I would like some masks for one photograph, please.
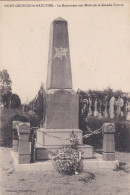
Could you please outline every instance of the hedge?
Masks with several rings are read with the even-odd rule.
[[[39,126],[40,121],[39,121],[37,116],[26,113],[26,114],[21,111],[23,110],[17,109],[10,109],[4,108],[4,110],[2,112],[2,118],[0,132],[1,130],[0,135],[1,135],[0,142],[0,146],[8,147],[12,147],[12,122],[13,120],[17,121],[26,122],[30,122],[30,126],[32,127],[37,126]]]
[[[101,127],[106,122],[114,123],[115,125],[115,147],[116,151],[125,152],[126,152],[130,151],[130,125],[128,128],[127,122],[122,120],[123,121],[118,120],[114,120],[106,118],[99,119],[96,117],[92,117],[87,119],[89,120],[82,126],[85,127],[81,130],[83,130],[83,134],[89,133],[87,129],[87,126],[93,131]],[[100,149],[102,149],[103,136],[100,132],[100,134],[94,135],[86,139],[84,139],[84,144],[88,144],[94,146],[94,148],[95,150]]]
[[[1,135],[0,144],[1,146],[10,147],[12,146],[12,125],[13,117],[17,115],[19,115],[23,112],[19,109],[10,109],[4,108],[3,112],[2,110],[1,126],[0,131],[1,131]]]
[[[89,133],[87,129],[87,126],[93,131],[99,128],[106,122],[113,122],[115,125],[116,132],[115,133],[115,147],[117,151],[130,151],[130,125],[127,125],[126,121],[116,120],[112,120],[108,118],[103,118],[99,119],[96,117],[89,117],[87,121],[87,122],[80,121],[80,126],[82,127],[81,129],[83,130],[83,134]],[[12,127],[12,122],[13,120],[17,120],[23,122],[30,122],[31,127],[35,127],[40,125],[40,122],[37,116],[34,114],[29,113],[23,114],[21,110],[19,109],[7,109],[5,108],[2,112],[2,125],[0,134],[1,136],[0,140],[0,144],[1,146],[10,147],[12,146],[12,131],[11,133]],[[102,144],[103,136],[101,133],[97,135],[94,135],[86,139],[84,139],[84,144],[88,144],[94,146],[94,149],[100,149],[102,148]]]

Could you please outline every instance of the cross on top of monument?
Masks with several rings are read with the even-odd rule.
[[[71,73],[70,56],[69,45],[68,26],[67,21],[60,17],[56,19],[51,23],[50,36],[49,55],[48,65],[47,84],[47,89],[72,89],[72,77]]]

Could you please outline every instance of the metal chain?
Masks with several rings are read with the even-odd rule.
[[[64,138],[57,136],[53,136],[55,135],[49,134],[44,132],[47,136],[57,138],[63,140],[70,140],[70,138]]]
[[[39,129],[41,127],[37,126],[36,127],[32,127],[30,128],[31,130],[35,129]]]
[[[83,138],[87,138],[93,135],[96,135],[102,133],[102,127],[98,129],[89,134],[84,135]]]
[[[75,138],[81,138],[79,137],[86,138],[87,138],[93,135],[96,135],[102,133],[102,127],[98,129],[89,134],[87,134],[83,136],[78,136]],[[65,138],[58,136],[54,136],[53,134],[49,134],[44,132],[47,136],[52,137],[63,140],[68,140],[72,141],[72,138]]]

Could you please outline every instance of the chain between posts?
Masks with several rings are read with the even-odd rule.
[[[88,134],[81,136],[77,136],[77,138],[83,137],[81,138],[87,138],[93,135],[96,135],[102,133],[102,130],[103,126],[101,127],[100,128],[95,130],[89,134]],[[55,135],[49,133],[49,134],[45,132],[44,132],[47,136],[56,138],[62,140],[68,140],[72,141],[72,138],[64,138],[59,136],[55,136]],[[33,129],[37,129],[40,127],[33,127],[35,128],[31,128]],[[89,129],[90,129],[90,128],[89,127]],[[91,131],[92,131],[92,130],[91,129]]]
[[[92,133],[84,135],[83,138],[87,138],[93,135],[96,135],[104,132],[102,130],[103,126],[102,125],[102,127],[98,129],[93,131]]]

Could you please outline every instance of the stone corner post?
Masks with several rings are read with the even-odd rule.
[[[103,140],[103,157],[102,155],[103,160],[108,161],[114,161],[115,159],[115,140],[114,136],[115,132],[115,125],[112,123],[104,123],[103,128],[104,133]]]
[[[20,122],[18,126],[19,139],[18,154],[18,160],[19,164],[29,164],[30,162],[30,156],[31,158],[30,151],[29,135],[30,133],[30,123],[24,122]]]

